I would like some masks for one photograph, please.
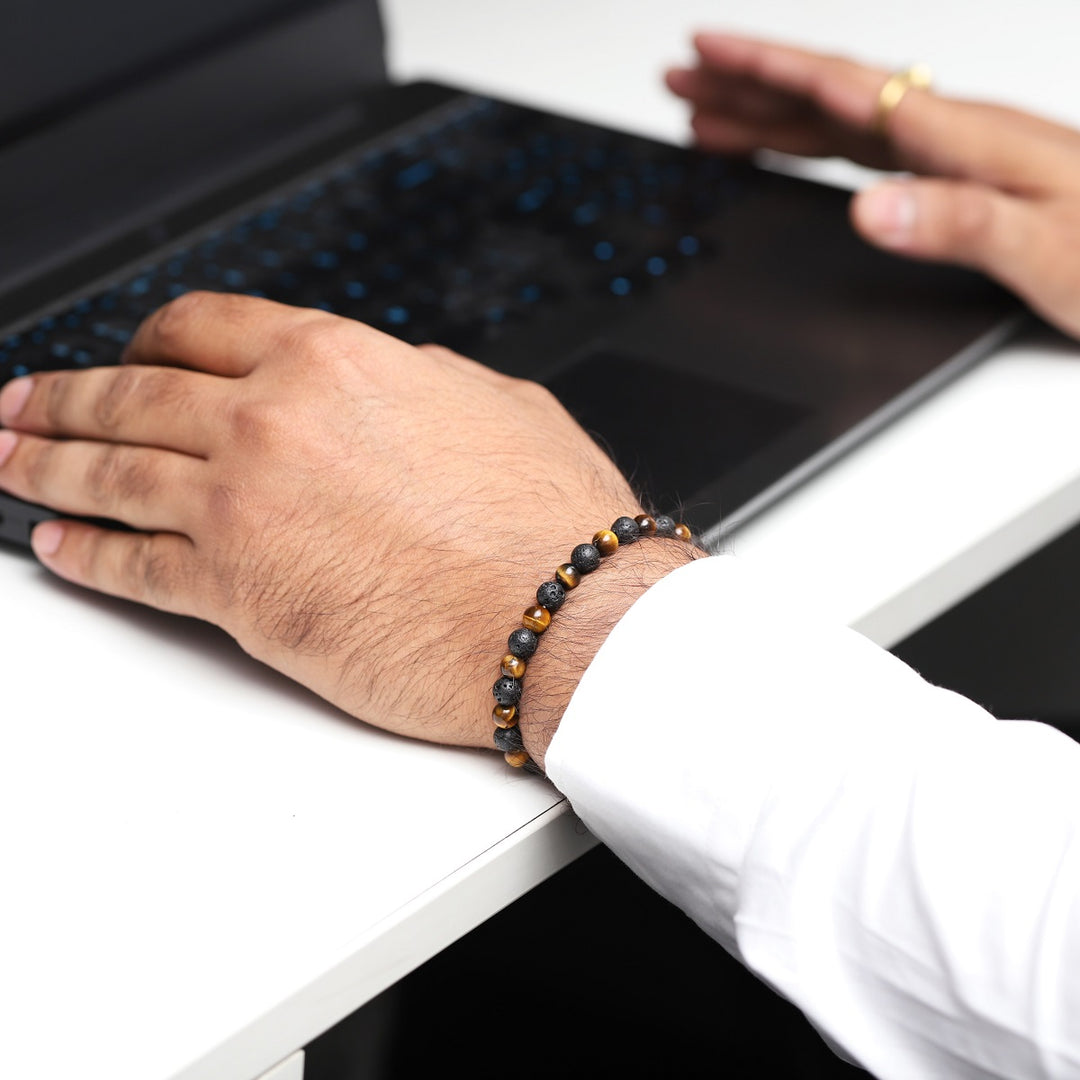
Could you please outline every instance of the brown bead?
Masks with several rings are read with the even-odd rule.
[[[496,727],[505,729],[515,726],[517,722],[516,706],[497,706],[493,709],[492,718]]]
[[[526,609],[523,615],[522,622],[525,627],[536,633],[543,633],[549,625],[551,620],[551,614],[547,609],[539,605],[535,605]]]
[[[522,678],[525,673],[526,665],[524,660],[509,653],[502,658],[501,667],[502,674],[517,679]]]
[[[519,751],[509,751],[504,754],[505,759],[508,764],[516,768],[522,767],[530,760],[527,751],[521,750]]]
[[[638,526],[642,536],[655,536],[656,532],[656,520],[649,515],[642,514],[635,517],[634,519]]]
[[[692,533],[690,528],[686,524],[678,523],[675,527],[675,537],[685,542],[690,542],[692,539]]]
[[[581,574],[571,563],[565,563],[557,568],[555,576],[565,589],[569,590],[575,588],[579,583],[581,579]]]
[[[592,540],[593,545],[597,548],[602,556],[608,556],[612,554],[617,550],[619,543],[617,535],[611,529],[602,529],[595,534]]]

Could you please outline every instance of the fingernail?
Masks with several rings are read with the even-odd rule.
[[[11,455],[17,445],[18,437],[15,432],[0,429],[0,467],[4,464]]]
[[[36,526],[31,535],[31,544],[33,552],[40,558],[47,558],[55,554],[61,544],[64,533],[63,525],[56,521],[46,521]]]
[[[890,182],[862,192],[856,203],[856,214],[858,222],[866,234],[882,245],[890,247],[903,247],[911,241],[914,231],[917,210],[915,196],[909,185],[902,182]]]
[[[9,423],[17,418],[29,397],[33,387],[33,380],[29,377],[24,376],[10,381],[0,391],[0,422]]]

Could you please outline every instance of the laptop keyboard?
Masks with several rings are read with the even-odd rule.
[[[116,363],[144,316],[169,300],[196,289],[243,293],[356,318],[409,342],[437,342],[469,353],[533,322],[557,319],[569,300],[586,298],[618,310],[698,260],[709,247],[700,224],[733,199],[739,185],[723,160],[488,99],[468,97],[443,112],[437,122],[387,138],[214,227],[164,251],[159,257],[10,332],[0,343],[0,382],[36,371]]]

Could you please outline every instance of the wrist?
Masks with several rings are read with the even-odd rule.
[[[706,552],[676,538],[644,536],[636,542],[619,544],[617,551],[601,560],[595,571],[581,576],[580,585],[568,591],[547,629],[540,634],[535,653],[527,659],[527,676],[521,680],[522,693],[514,721],[530,759],[542,770],[547,749],[580,680],[613,628],[639,597],[664,576],[688,562],[706,556]]]

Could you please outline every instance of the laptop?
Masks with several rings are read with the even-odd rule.
[[[115,363],[141,318],[169,299],[195,287],[245,292],[360,319],[409,341],[445,343],[505,372],[547,383],[659,511],[675,510],[701,534],[715,541],[987,353],[1016,327],[1022,311],[1015,300],[977,274],[903,261],[865,246],[847,225],[846,192],[434,83],[392,85],[386,74],[382,25],[375,0],[50,0],[34,0],[9,17],[0,51],[11,92],[0,104],[0,382],[32,371]],[[1,496],[0,539],[21,546],[48,510]]]

